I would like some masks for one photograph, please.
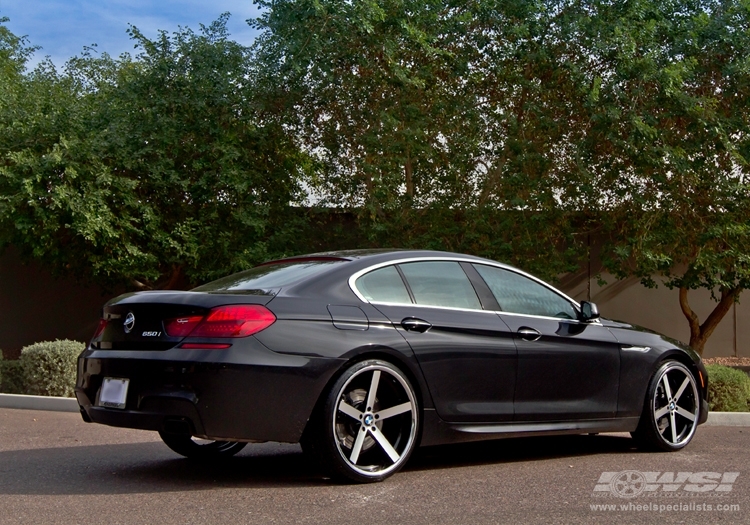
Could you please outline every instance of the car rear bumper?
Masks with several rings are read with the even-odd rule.
[[[161,431],[187,430],[194,435],[214,439],[228,440],[298,442],[320,394],[341,364],[341,360],[286,355],[273,352],[254,341],[250,348],[222,350],[115,351],[87,350],[79,357],[76,396],[85,420],[112,426]],[[125,409],[96,406],[104,377],[127,378],[129,382]]]

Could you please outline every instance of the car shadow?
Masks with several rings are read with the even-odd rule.
[[[123,494],[202,490],[224,487],[239,487],[308,486],[328,483],[317,471],[312,463],[303,455],[299,446],[270,443],[250,445],[236,457],[217,461],[191,461],[177,455],[160,442],[82,446],[11,451],[0,452],[0,494]]]
[[[329,485],[333,482],[321,474],[313,462],[304,455],[298,445],[271,443],[249,445],[236,457],[221,461],[203,462],[190,461],[175,455],[159,442],[81,446],[9,451],[0,452],[0,495],[34,495],[123,494],[205,490],[220,488],[312,487]],[[519,438],[422,448],[417,450],[404,469],[408,472],[445,469],[462,466],[486,465],[596,454],[616,454],[633,452],[633,441],[627,437],[603,435]]]

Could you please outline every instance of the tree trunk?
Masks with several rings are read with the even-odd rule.
[[[173,265],[171,273],[167,282],[158,288],[164,290],[168,290],[179,289],[183,275],[183,267],[180,265]]]
[[[716,306],[701,325],[699,318],[691,308],[688,299],[688,289],[682,286],[679,290],[679,299],[681,308],[690,326],[690,339],[689,344],[698,354],[702,356],[706,342],[734,303],[739,295],[741,288],[737,287],[730,289],[722,289],[720,299]]]
[[[405,172],[406,192],[409,197],[414,198],[414,193],[413,170],[412,161],[410,155],[410,150],[407,146],[407,158],[405,164]]]
[[[182,286],[186,284],[184,281],[184,270],[182,265],[174,264],[171,271],[164,279],[154,283],[144,280],[132,279],[131,282],[137,289],[146,291],[151,290],[169,290],[182,289]]]

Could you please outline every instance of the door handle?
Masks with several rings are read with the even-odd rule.
[[[526,327],[520,327],[517,332],[522,340],[533,342],[541,338],[542,334],[537,330],[532,328]]]
[[[401,325],[406,331],[423,333],[427,331],[432,325],[426,321],[416,318],[410,317],[412,318],[406,318],[401,321]]]

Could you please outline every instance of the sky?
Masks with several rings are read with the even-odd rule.
[[[228,26],[232,39],[244,45],[251,44],[257,33],[248,26],[245,20],[258,15],[258,10],[251,0],[82,0],[0,0],[0,17],[9,17],[7,27],[18,36],[26,35],[32,45],[42,46],[29,65],[33,66],[48,55],[58,67],[63,66],[68,59],[81,53],[84,47],[95,43],[99,52],[105,51],[115,57],[124,52],[134,53],[133,44],[126,32],[129,23],[136,26],[149,38],[155,37],[160,29],[171,32],[182,26],[198,30],[200,23],[207,25],[218,18],[221,13],[230,11],[231,15]]]

